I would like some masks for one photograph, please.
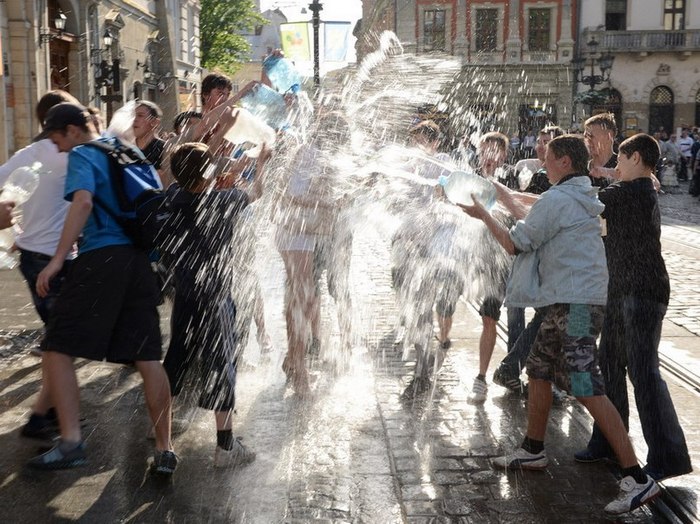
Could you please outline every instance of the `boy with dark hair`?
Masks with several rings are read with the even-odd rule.
[[[159,106],[152,102],[144,100],[139,100],[135,108],[135,114],[132,126],[136,146],[141,150],[146,158],[155,168],[160,174],[162,157],[165,145],[165,141],[159,138],[157,134],[161,127],[162,112]]]
[[[157,307],[159,295],[157,284],[146,252],[135,247],[115,218],[119,213],[117,197],[110,179],[110,159],[97,148],[82,145],[100,138],[85,107],[71,103],[60,103],[49,110],[44,123],[44,132],[62,152],[69,152],[64,197],[71,202],[55,254],[37,278],[37,294],[42,298],[49,292],[51,280],[59,274],[78,237],[82,234],[78,255],[57,299],[48,324],[46,349],[43,356],[43,365],[49,394],[58,414],[61,438],[51,450],[30,460],[28,466],[40,469],[60,469],[77,467],[87,462],[79,419],[79,390],[73,363],[74,357],[121,363],[133,362],[143,379],[146,402],[155,430],[156,444],[152,472],[172,475],[178,462],[170,438],[170,400],[167,376],[161,364],[161,338]]]
[[[175,118],[173,122],[173,130],[176,135],[180,135],[183,129],[184,129],[192,124],[194,120],[199,121],[202,117],[202,113],[194,111],[185,111],[178,114]]]
[[[216,107],[225,101],[230,95],[232,88],[232,83],[230,79],[222,74],[210,73],[202,80],[201,87],[201,92],[202,112],[205,113]]]
[[[572,135],[564,135],[550,141],[545,157],[545,167],[552,186],[535,202],[524,217],[508,230],[496,221],[478,202],[472,206],[460,206],[468,214],[483,221],[494,236],[507,252],[516,256],[507,291],[506,304],[521,307],[545,307],[544,317],[527,362],[529,381],[527,433],[521,446],[511,454],[492,460],[495,467],[507,469],[544,469],[548,464],[544,441],[552,400],[551,382],[556,382],[559,387],[575,396],[591,414],[611,443],[622,469],[619,496],[604,508],[608,514],[621,514],[647,503],[659,494],[659,487],[639,466],[620,414],[605,395],[603,378],[597,363],[596,339],[602,327],[607,291],[608,278],[599,217],[604,208],[585,172],[588,155],[584,141]],[[513,198],[501,191],[498,198],[517,216]]]
[[[617,168],[619,181],[600,191],[599,198],[606,205],[601,217],[607,222],[606,256],[610,277],[605,321],[602,330],[599,356],[607,394],[628,427],[629,411],[626,380],[627,372],[632,383],[644,437],[648,447],[646,471],[655,481],[692,472],[687,445],[666,384],[660,375],[658,352],[663,320],[669,300],[670,285],[660,245],[660,214],[656,192],[651,178],[660,155],[659,147],[653,136],[637,134],[620,144]],[[600,429],[596,424],[587,448],[574,454],[578,462],[593,462],[612,456],[612,451]]]
[[[262,170],[269,153],[265,147],[258,160],[252,197],[237,189],[215,190],[211,188],[215,181],[215,165],[207,145],[200,143],[186,143],[177,147],[172,154],[171,168],[179,187],[175,186],[170,197],[173,214],[166,227],[169,239],[163,249],[173,268],[175,295],[171,320],[171,339],[164,363],[170,381],[172,397],[181,393],[189,367],[196,366],[199,373],[199,381],[196,385],[201,392],[199,406],[215,412],[217,440],[214,458],[215,466],[233,466],[251,462],[256,456],[232,435],[232,418],[235,400],[235,385],[238,360],[245,337],[241,330],[248,328],[235,321],[239,313],[230,295],[234,284],[232,260],[236,253],[233,239],[238,217],[251,200],[259,196],[262,188]]]
[[[595,187],[605,187],[614,179],[617,157],[613,149],[617,130],[614,114],[610,113],[603,113],[592,116],[584,122],[584,137],[590,156],[589,175]]]

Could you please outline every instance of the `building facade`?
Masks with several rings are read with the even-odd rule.
[[[199,0],[13,0],[0,2],[0,43],[2,47],[2,78],[0,82],[0,161],[4,161],[16,150],[27,145],[41,128],[33,112],[37,100],[49,89],[64,89],[84,103],[99,108],[107,121],[125,102],[138,98],[154,101],[164,109],[165,128],[181,108],[196,107],[199,79]]]
[[[574,52],[574,38],[577,25],[578,0],[363,0],[363,37],[359,38],[358,51],[361,55],[372,49],[372,39],[367,35],[384,30],[391,30],[397,34],[406,52],[418,53],[447,52],[462,61],[462,74],[460,92],[461,104],[472,108],[482,117],[490,120],[490,127],[522,136],[532,129],[536,130],[551,122],[568,127],[575,117],[572,110],[573,84],[570,67]]]
[[[640,130],[653,133],[661,128],[668,132],[682,126],[700,125],[700,2],[693,0],[588,0],[581,2],[580,53],[585,54],[590,41],[597,42],[599,50],[614,55],[606,101],[593,105],[592,112],[609,110],[616,113],[623,133],[628,135]],[[580,92],[585,92],[589,87],[579,86]]]

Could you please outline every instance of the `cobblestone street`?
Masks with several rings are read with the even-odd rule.
[[[20,438],[18,429],[25,420],[40,380],[39,359],[26,351],[39,340],[38,323],[23,284],[16,272],[0,274],[1,310],[0,413],[0,511],[6,522],[353,522],[577,523],[606,522],[602,507],[617,493],[617,482],[608,465],[576,465],[571,455],[586,444],[591,419],[568,398],[554,405],[546,443],[552,462],[546,472],[504,473],[491,468],[490,458],[520,444],[526,417],[526,400],[490,383],[487,403],[477,406],[466,401],[477,367],[480,320],[471,303],[461,303],[456,314],[450,353],[431,397],[413,402],[399,400],[413,367],[394,345],[397,316],[388,271],[386,243],[370,230],[356,236],[351,273],[356,327],[363,339],[354,350],[349,371],[336,376],[329,353],[312,362],[314,396],[309,401],[299,401],[286,386],[281,368],[285,336],[282,314],[282,266],[278,256],[261,257],[267,321],[276,350],[270,359],[261,359],[253,335],[237,388],[237,415],[233,428],[259,456],[251,466],[232,471],[215,470],[211,464],[215,442],[212,415],[201,411],[188,413],[184,404],[177,415],[191,421],[188,431],[174,439],[181,463],[171,483],[162,484],[145,473],[151,444],[145,437],[149,430],[139,379],[130,368],[97,363],[78,362],[82,406],[90,463],[83,469],[41,474],[24,469],[24,462],[38,450],[35,443]],[[697,225],[679,229],[671,223],[664,227],[665,255],[672,276],[673,299],[664,330],[664,346],[691,374],[698,375],[698,287]],[[626,523],[691,522],[696,516],[700,477],[697,473],[667,482],[663,501],[617,520]],[[696,465],[700,463],[700,419],[697,414],[698,391],[671,374],[667,379]],[[324,348],[337,346],[334,305],[324,296]],[[640,457],[645,457],[640,427],[633,415],[631,431]],[[495,351],[491,368],[504,354],[502,340]],[[167,326],[168,310],[163,308],[163,324]]]

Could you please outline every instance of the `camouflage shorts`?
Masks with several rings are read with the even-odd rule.
[[[556,304],[546,308],[544,318],[526,363],[527,373],[530,378],[554,382],[559,388],[577,397],[599,396],[605,394],[603,378],[598,363],[596,340],[601,330],[604,316],[604,306],[573,304]]]

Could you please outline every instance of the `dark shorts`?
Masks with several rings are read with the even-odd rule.
[[[544,317],[526,363],[527,373],[530,378],[553,382],[561,389],[576,397],[600,396],[605,394],[604,383],[598,363],[596,340],[601,331],[604,318],[604,306],[573,304],[555,304],[544,309]]]
[[[44,297],[39,297],[36,291],[36,286],[38,275],[48,264],[52,257],[36,252],[20,249],[20,269],[27,283],[36,310],[44,324],[48,324],[50,313],[60,292],[61,287],[72,264],[73,260],[66,260],[62,269],[50,282],[50,288],[48,294]]]
[[[54,306],[47,330],[47,350],[59,352],[74,357],[122,363],[127,362],[161,360],[161,337],[157,307],[159,292],[156,280],[146,253],[129,246],[110,246],[80,254],[73,264]]]
[[[479,311],[480,316],[485,317],[491,318],[496,321],[500,320],[501,308],[503,300],[497,297],[493,296],[487,296],[482,302]]]

